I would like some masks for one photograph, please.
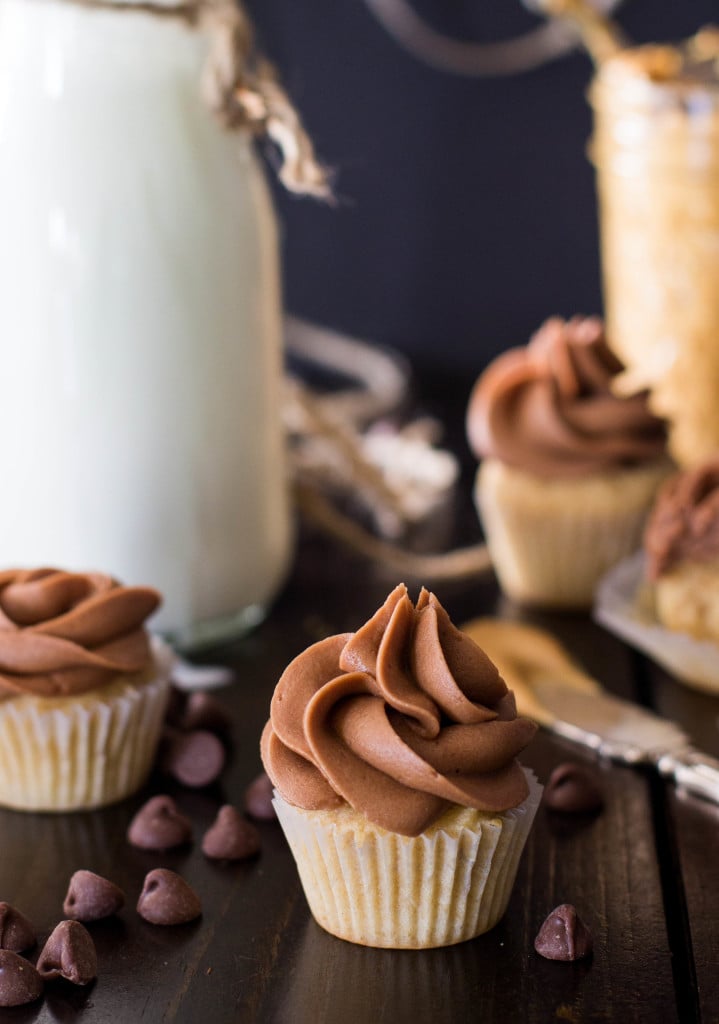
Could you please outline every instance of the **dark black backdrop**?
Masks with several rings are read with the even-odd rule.
[[[287,309],[335,328],[393,346],[410,355],[418,369],[473,375],[495,352],[522,341],[550,313],[596,312],[601,308],[593,173],[585,155],[591,120],[584,95],[591,71],[589,59],[579,52],[536,71],[510,78],[469,79],[435,71],[415,61],[384,32],[361,0],[249,0],[261,40],[279,67],[325,162],[336,168],[337,208],[277,193],[283,240]],[[539,23],[517,0],[413,0],[435,27],[468,39],[488,40],[508,37]],[[719,0],[626,0],[618,12],[623,27],[637,42],[680,37],[719,16]]]

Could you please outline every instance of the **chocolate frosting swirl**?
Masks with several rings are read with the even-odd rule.
[[[594,472],[636,464],[660,455],[665,450],[665,429],[663,423],[649,413],[645,394],[620,399],[611,392],[613,379],[623,367],[607,346],[601,319],[575,317],[568,321],[552,317],[541,326],[525,348],[508,350],[493,361],[477,381],[470,398],[467,417],[468,440],[477,457],[495,457],[512,466],[549,478],[573,478]]]
[[[415,608],[402,584],[391,593],[382,607],[358,632],[333,636],[308,648],[287,667],[276,688],[261,743],[264,766],[275,787],[288,802],[308,810],[336,808],[346,803],[376,824],[395,833],[416,836],[436,820],[450,803],[497,813],[519,805],[528,794],[527,780],[515,757],[535,735],[535,723],[517,716],[514,698],[491,661],[469,637],[455,628],[436,597],[423,589]]]
[[[32,570],[8,570],[0,573],[0,696],[28,693],[46,697],[80,694],[99,686],[121,673],[136,673],[148,668],[152,660],[148,637],[143,627],[144,620],[159,606],[160,596],[155,590],[143,587],[124,587],[109,576],[95,573],[72,573],[50,568]]]
[[[682,561],[704,563],[719,559],[719,455],[705,463],[675,475],[666,482],[659,493],[645,530],[644,545],[648,560],[648,577],[654,581]]]

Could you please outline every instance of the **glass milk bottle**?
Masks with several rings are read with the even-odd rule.
[[[180,18],[108,1],[96,7],[66,0],[0,0],[0,335],[5,433],[2,460],[3,499],[0,511],[0,566],[54,566],[110,572],[130,584],[152,584],[162,591],[165,603],[154,624],[185,645],[228,634],[259,619],[284,577],[292,548],[280,421],[281,325],[275,220],[268,192],[247,136],[220,128],[204,104],[199,83],[208,48],[207,34]]]

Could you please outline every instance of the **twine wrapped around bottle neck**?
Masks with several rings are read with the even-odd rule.
[[[317,160],[312,143],[297,112],[282,86],[275,67],[258,52],[252,23],[240,0],[182,0],[178,3],[169,3],[158,0],[66,0],[78,5],[93,9],[111,10],[118,13],[142,13],[167,19],[181,20],[206,32],[210,40],[210,48],[201,83],[203,98],[221,125],[229,130],[245,130],[270,139],[278,149],[281,158],[278,173],[280,181],[290,191],[323,199],[331,199],[331,190],[326,169]]]

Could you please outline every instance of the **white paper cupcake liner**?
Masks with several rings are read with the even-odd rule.
[[[158,661],[159,676],[148,681],[117,680],[101,689],[76,698],[42,698],[26,695],[0,701],[0,805],[20,810],[65,811],[99,807],[122,799],[141,787],[151,770],[164,718],[170,683],[162,668],[164,657],[162,653]]]
[[[315,920],[331,934],[362,945],[390,948],[430,948],[462,942],[491,929],[505,913],[523,849],[543,790],[531,772],[526,771],[531,793],[520,807],[497,815],[460,807],[451,808],[423,835],[413,838],[392,833],[373,825],[347,806],[337,811],[306,811],[292,806],[275,793],[274,805],[297,865],[304,891]]]
[[[593,614],[596,621],[664,667],[680,681],[710,693],[719,693],[719,646],[711,641],[701,641],[687,634],[668,629],[659,623],[655,614],[650,585],[646,583],[644,553],[640,550],[614,567],[601,581],[597,590]]]
[[[503,591],[518,602],[558,608],[591,608],[596,585],[608,569],[636,549],[654,492],[666,473],[661,463],[638,471],[586,478],[581,481],[545,481],[506,466],[497,460],[488,459],[481,464],[475,483],[475,501],[495,569]]]

